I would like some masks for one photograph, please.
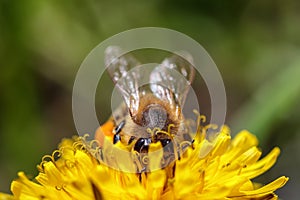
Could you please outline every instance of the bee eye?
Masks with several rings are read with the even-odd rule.
[[[142,119],[143,123],[143,126],[146,126],[152,129],[154,128],[158,128],[163,129],[166,125],[167,117],[167,113],[165,109],[161,106],[157,105],[152,105],[144,112],[143,113]]]

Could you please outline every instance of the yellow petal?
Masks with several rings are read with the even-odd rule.
[[[14,197],[13,196],[8,194],[0,193],[0,200],[14,200]]]

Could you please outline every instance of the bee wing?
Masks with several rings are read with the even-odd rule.
[[[127,54],[122,56],[122,49],[116,46],[111,46],[106,49],[105,54],[105,65],[108,72],[112,80],[121,93],[127,106],[132,114],[137,112],[139,103],[139,91],[138,86],[139,88],[138,82],[140,78],[141,74],[137,70],[131,71],[129,70],[141,64],[132,56]]]
[[[150,75],[150,82],[152,83],[151,88],[152,92],[159,98],[167,100],[172,103],[172,101],[179,105],[179,106],[183,106],[188,92],[191,84],[193,82],[195,71],[193,65],[192,66],[193,60],[191,55],[185,52],[178,52],[179,55],[174,55],[171,57],[164,59],[162,63],[154,69]]]

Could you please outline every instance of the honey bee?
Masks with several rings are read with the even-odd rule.
[[[195,72],[192,64],[192,59],[190,55],[186,54],[182,57],[176,54],[171,57],[164,59],[162,63],[152,69],[149,73],[142,70],[138,67],[140,64],[132,55],[128,54],[118,57],[121,53],[121,48],[114,46],[106,48],[105,57],[105,63],[109,75],[125,101],[113,113],[109,120],[97,130],[95,138],[99,140],[103,140],[102,135],[110,136],[114,144],[121,142],[126,145],[134,144],[132,149],[140,153],[147,153],[151,143],[161,142],[162,147],[166,147],[174,141],[190,141],[192,140],[185,125],[185,119],[183,115],[182,110],[186,97],[194,77]],[[147,84],[141,85],[142,80],[149,80]],[[148,132],[155,129],[160,131],[155,132]],[[172,151],[173,147],[170,146],[167,150]]]

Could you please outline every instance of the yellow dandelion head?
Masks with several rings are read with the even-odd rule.
[[[251,181],[255,177],[259,176],[273,166],[280,152],[279,148],[274,148],[268,155],[260,160],[261,152],[257,147],[258,142],[256,137],[247,131],[242,131],[231,141],[230,131],[227,126],[222,127],[214,138],[209,140],[205,137],[207,130],[213,126],[199,126],[193,142],[186,147],[175,161],[170,163],[164,167],[160,167],[165,160],[160,143],[150,144],[148,156],[139,157],[136,153],[113,156],[121,152],[129,152],[131,148],[122,144],[97,146],[97,141],[87,142],[86,138],[75,137],[63,140],[56,151],[50,156],[44,156],[42,162],[38,167],[39,173],[33,181],[28,179],[22,171],[18,173],[19,178],[11,183],[12,196],[0,194],[0,199],[89,199],[93,200],[104,199],[277,199],[274,191],[284,185],[289,179],[283,176],[268,184],[259,186]],[[150,171],[140,171],[146,165]],[[112,164],[115,168],[111,168],[108,164]]]

